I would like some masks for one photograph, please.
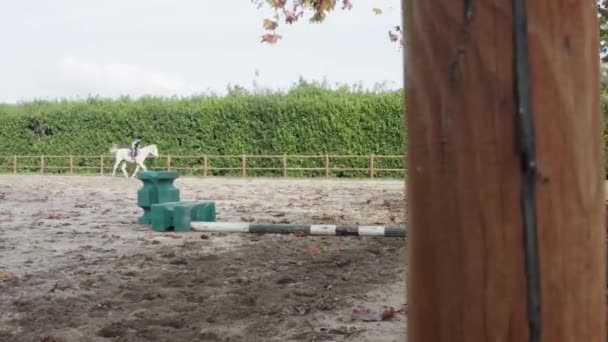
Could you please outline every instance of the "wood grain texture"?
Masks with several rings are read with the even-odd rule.
[[[411,342],[527,341],[526,292],[522,214],[520,160],[517,151],[512,22],[512,2],[495,0],[403,0],[404,26],[406,35],[405,74],[406,85],[409,169],[408,177],[409,221],[408,335]],[[538,224],[540,249],[543,342],[606,341],[605,270],[605,227],[599,91],[599,72],[597,22],[592,1],[552,0],[527,1],[533,106],[537,143],[537,155],[543,178],[537,185]]]

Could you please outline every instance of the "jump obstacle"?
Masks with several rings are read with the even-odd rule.
[[[149,224],[154,231],[161,232],[169,231],[182,232],[194,231],[201,232],[240,233],[289,234],[297,233],[307,235],[342,236],[371,236],[394,237],[407,237],[407,232],[405,226],[361,225],[334,225],[330,224],[316,225],[270,224],[259,224],[239,222],[216,222],[216,210],[214,201],[180,201],[180,190],[172,184],[180,175],[175,171],[144,171],[137,174],[143,185],[137,192],[137,205],[143,209],[145,213],[137,220],[141,224]]]

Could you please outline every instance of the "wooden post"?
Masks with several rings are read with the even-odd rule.
[[[167,155],[166,158],[166,163],[168,172],[169,171],[171,171],[171,163],[172,159],[171,155]]]
[[[102,156],[104,155],[100,156],[100,175],[103,176],[104,174],[104,156]]]
[[[18,157],[19,156],[15,155],[13,157],[13,173],[16,174],[17,174],[18,166]]]
[[[369,175],[370,173],[370,178],[374,178],[374,154],[371,154],[370,159],[370,168]]]
[[[515,95],[513,1],[485,0],[469,1],[403,0],[405,93],[407,98],[409,231],[408,236],[408,340],[442,342],[529,341],[528,298],[522,200],[522,163],[518,148],[518,119],[519,99]],[[606,341],[606,239],[603,184],[604,172],[601,162],[602,131],[599,95],[598,25],[594,3],[590,1],[552,0],[526,1],[531,102],[539,177],[535,184],[540,288],[541,342]]]
[[[282,169],[283,177],[287,177],[287,154],[283,154],[282,165]]]
[[[206,155],[204,155],[204,159],[203,172],[204,177],[207,177],[208,171],[208,156]]]
[[[327,153],[325,156],[325,177],[329,177],[329,156]]]
[[[246,157],[243,153],[241,160],[242,173],[242,177],[246,177]]]
[[[41,155],[40,158],[40,173],[43,174],[44,174],[45,166],[45,159],[44,155]]]
[[[69,157],[69,173],[72,174],[73,174],[74,170],[74,164],[73,157],[71,154]]]

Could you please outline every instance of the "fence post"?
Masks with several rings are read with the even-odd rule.
[[[73,174],[74,170],[73,156],[71,154],[69,157],[69,173],[72,174]]]
[[[14,155],[13,160],[13,173],[15,174],[17,173],[18,165],[18,159],[17,155]]]
[[[100,175],[103,176],[104,174],[104,156],[102,156],[104,155],[100,156]]]
[[[370,178],[374,178],[374,154],[371,154],[370,159]]]
[[[325,176],[328,177],[329,177],[329,156],[327,153],[325,156]]]
[[[206,177],[207,177],[208,173],[208,156],[206,155],[204,155],[203,176]]]
[[[246,177],[246,155],[245,156],[243,153],[241,162],[242,172],[242,177]]]
[[[604,176],[601,148],[600,72],[598,14],[595,1],[546,0],[516,1],[481,0],[477,1],[405,0],[401,8],[408,51],[403,60],[407,114],[402,110],[407,131],[408,163],[413,171],[407,175],[408,235],[407,333],[409,341],[440,342],[527,341],[562,342],[607,340],[606,291],[606,211],[603,186]],[[467,281],[454,282],[455,274]],[[495,36],[494,43],[488,43],[488,36]]]
[[[167,155],[166,158],[167,170],[170,171],[171,171],[171,159],[172,161],[171,155]]]
[[[285,152],[283,155],[282,163],[282,167],[283,177],[287,177],[287,155]]]
[[[45,159],[44,155],[41,155],[40,160],[40,173],[43,174],[44,174],[45,166]]]

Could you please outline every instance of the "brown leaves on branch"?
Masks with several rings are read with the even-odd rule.
[[[279,41],[278,40],[282,38],[282,36],[277,34],[264,34],[263,36],[262,34],[262,38],[261,42],[265,42],[271,44],[275,44]]]
[[[267,32],[261,36],[261,43],[275,44],[283,37],[276,33],[281,21],[287,24],[293,24],[306,15],[309,15],[309,22],[315,23],[319,23],[324,21],[329,13],[334,10],[338,3],[342,3],[341,10],[351,10],[353,6],[352,0],[250,0],[257,4],[259,9],[265,5],[273,9],[275,13],[273,18],[264,18],[263,27]],[[395,28],[388,31],[389,40],[392,42],[399,42],[402,47],[403,43],[400,27],[396,26]],[[371,9],[375,15],[381,15],[385,12],[378,7]]]
[[[264,28],[264,29],[269,30],[276,30],[277,26],[278,28],[278,23],[275,21],[269,19],[265,19],[263,24]]]
[[[268,18],[264,20],[263,26],[266,31],[270,31],[262,35],[262,42],[274,44],[283,37],[274,32],[278,29],[281,18],[287,24],[292,24],[296,22],[306,14],[310,15],[309,21],[318,23],[324,21],[330,11],[334,10],[338,2],[341,1],[342,5],[342,10],[350,10],[353,6],[351,0],[252,0],[252,2],[261,7],[265,4],[275,11],[274,20]]]
[[[282,36],[276,33],[281,19],[287,24],[294,24],[306,14],[310,15],[309,22],[320,22],[324,21],[330,11],[334,10],[339,1],[342,5],[342,10],[349,10],[353,8],[352,0],[250,0],[260,8],[266,5],[275,11],[274,19],[265,19],[263,26],[267,32],[261,36],[261,42],[275,45]],[[608,0],[593,0],[596,6],[600,23],[600,39],[602,43],[601,49],[603,50],[602,62],[608,63]],[[389,40],[392,42],[399,42],[402,47],[404,44],[400,28],[397,26],[393,29],[388,31]],[[372,10],[375,15],[379,15],[383,14],[383,10],[379,8],[373,8]]]

